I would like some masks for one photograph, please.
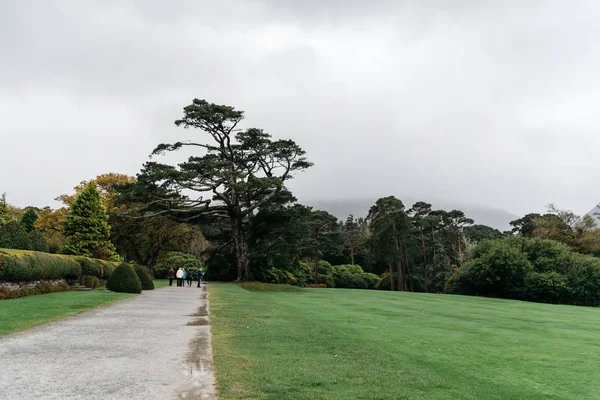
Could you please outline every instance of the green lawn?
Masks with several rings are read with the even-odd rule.
[[[2,335],[25,329],[82,312],[94,308],[108,304],[114,301],[133,296],[129,294],[107,292],[89,291],[87,292],[79,291],[54,293],[42,295],[38,295],[0,301],[0,335]]]
[[[272,293],[266,285],[248,285],[246,290],[238,285],[209,283],[214,358],[220,399],[540,399],[600,399],[600,310],[593,308],[547,305],[504,300],[445,295],[334,289],[288,289],[280,286]]]

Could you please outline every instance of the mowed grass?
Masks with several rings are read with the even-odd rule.
[[[244,285],[209,283],[212,339],[219,399],[557,399],[600,399],[600,310],[594,308],[548,305],[505,300],[444,295],[334,289],[284,289],[280,286],[271,291],[264,285]]]
[[[86,292],[70,291],[4,300],[0,301],[0,335],[8,334],[79,313],[123,299],[130,297],[135,295],[121,293],[90,291]]]

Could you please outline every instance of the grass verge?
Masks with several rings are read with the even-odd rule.
[[[600,361],[600,342],[597,334],[600,327],[600,310],[595,308],[547,305],[506,300],[444,295],[333,289],[301,289],[292,293],[276,287],[252,291],[234,284],[210,283],[209,287],[214,359],[220,399],[529,399],[598,399],[600,394],[597,366]]]
[[[95,291],[83,292],[71,291],[24,297],[0,301],[0,336],[29,328],[86,311],[95,308],[106,305],[115,301],[133,296],[131,294],[99,292]]]

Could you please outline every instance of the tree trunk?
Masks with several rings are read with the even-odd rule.
[[[393,272],[391,263],[388,264],[389,268],[390,284],[390,290],[393,291],[394,291],[394,285],[393,276]]]
[[[403,269],[402,265],[402,261],[400,260],[401,259],[397,260],[397,283],[398,291],[405,291],[403,275],[402,269]]]
[[[462,240],[461,239],[461,235],[459,230],[457,227],[456,234],[457,245],[458,255],[457,260],[459,263],[462,258],[462,248],[461,244]]]
[[[318,249],[315,249],[314,258],[314,281],[315,285],[318,285],[318,276],[319,258],[319,253]]]
[[[354,247],[352,247],[350,248],[351,258],[351,264],[354,265],[355,265],[355,258],[354,251]]]
[[[433,228],[432,227],[432,232],[431,230],[432,236],[432,240],[433,258],[433,262],[435,266],[436,260],[436,251],[435,244],[436,246],[435,239],[435,232]]]
[[[422,253],[423,257],[424,279],[424,292],[427,293],[428,291],[428,278],[427,261],[426,252],[423,229],[420,229],[420,234]]]
[[[235,218],[232,222],[232,236],[233,236],[236,254],[237,266],[237,281],[247,281],[252,279],[249,269],[249,265],[247,241],[243,229],[243,221]]]
[[[406,289],[411,292],[413,291],[412,278],[410,267],[408,260],[407,250],[406,243],[403,243],[404,257],[405,259],[406,277],[405,281]]]

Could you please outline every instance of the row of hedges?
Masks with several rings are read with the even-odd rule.
[[[359,265],[345,265],[333,266],[325,261],[320,261],[318,268],[318,284],[331,288],[375,289],[381,278],[377,275],[370,273],[365,273]],[[287,284],[301,286],[314,286],[314,272],[312,266],[303,262],[299,262],[298,267],[291,271],[287,271],[275,268],[272,268],[265,271],[263,280],[268,283]]]
[[[124,263],[118,266],[106,283],[106,289],[116,292],[129,293],[140,293],[144,290],[154,290],[154,284],[149,269],[141,266]]]
[[[520,237],[511,237],[481,243],[473,249],[468,260],[447,283],[445,290],[448,293],[508,298],[539,302],[594,306],[600,305],[600,259],[575,253],[568,246],[551,240],[531,239]]]
[[[15,290],[9,290],[5,288],[0,288],[0,300],[18,298],[33,295],[46,294],[50,293],[68,291],[70,290],[70,286],[65,282],[54,284],[46,282],[42,282],[32,287],[28,287]]]
[[[82,276],[93,276],[100,280],[109,278],[118,265],[117,263],[77,256],[72,256],[52,254],[40,252],[17,250],[0,249],[0,280],[16,282],[23,281],[49,280],[58,279],[76,279]]]

